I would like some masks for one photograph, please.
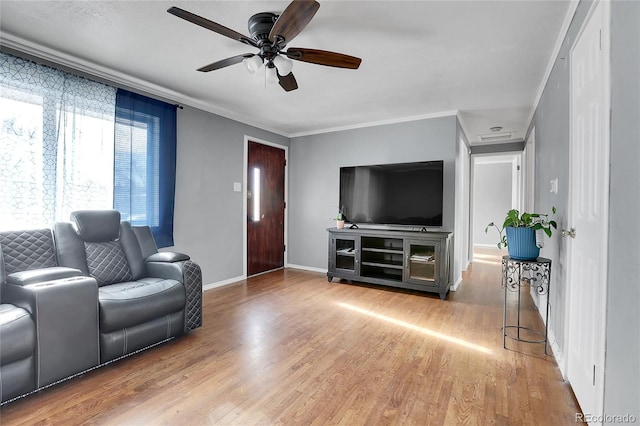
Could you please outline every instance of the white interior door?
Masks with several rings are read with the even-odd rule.
[[[600,1],[586,22],[571,52],[571,120],[569,206],[569,227],[575,228],[575,237],[566,238],[568,267],[568,313],[567,376],[584,414],[602,415],[604,363],[604,347],[607,271],[609,151],[609,136],[608,17],[607,2]]]

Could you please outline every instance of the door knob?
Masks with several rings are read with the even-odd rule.
[[[576,234],[575,228],[570,228],[572,229],[568,230],[563,229],[561,234],[563,238],[564,237],[568,237],[575,238]]]

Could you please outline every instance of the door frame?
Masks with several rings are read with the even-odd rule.
[[[243,187],[242,191],[243,197],[243,267],[242,279],[246,279],[248,270],[248,255],[247,257],[248,243],[247,218],[248,212],[247,192],[248,174],[248,145],[250,141],[256,143],[283,150],[285,159],[284,192],[285,209],[284,212],[284,237],[285,247],[288,246],[288,160],[288,147],[244,134],[243,161]],[[288,249],[284,250],[284,267],[288,267]]]
[[[470,170],[471,158],[470,148],[461,136],[458,141],[456,160],[455,199],[456,206],[455,213],[455,227],[458,231],[454,235],[454,248],[453,279],[451,290],[455,292],[462,281],[462,273],[467,271],[470,261],[470,253],[472,253],[472,248],[469,242],[470,208]]]
[[[474,224],[476,204],[475,197],[476,186],[475,181],[475,173],[477,164],[499,164],[497,163],[511,164],[512,168],[512,172],[511,176],[512,182],[512,191],[511,195],[512,203],[512,208],[522,209],[521,203],[522,181],[521,176],[522,152],[516,151],[511,152],[506,152],[471,154],[470,169],[470,173],[469,204],[470,208],[469,219],[469,244],[471,252],[469,257],[472,263],[474,260],[473,253],[475,245],[474,231],[475,232]],[[503,220],[500,216],[496,221]]]
[[[573,83],[571,53],[579,41],[586,27],[590,22],[598,6],[602,5],[603,13],[601,42],[606,54],[603,63],[602,83],[603,97],[603,141],[606,145],[606,158],[600,158],[606,165],[607,172],[605,178],[608,184],[610,177],[610,168],[609,164],[610,152],[610,132],[611,126],[610,119],[611,97],[610,66],[610,36],[611,32],[610,19],[610,2],[605,0],[597,0],[592,5],[570,49],[569,60],[569,104],[570,114],[569,127],[570,135],[568,200],[567,219],[566,227],[571,227],[572,214],[571,159],[571,152],[575,130],[573,124],[573,94],[571,90]],[[605,280],[604,285],[599,286],[600,294],[596,299],[598,303],[594,313],[601,320],[595,321],[599,328],[594,331],[598,339],[596,366],[594,370],[596,400],[598,412],[592,414],[601,414],[604,407],[604,393],[606,342],[606,319],[608,283],[606,279],[608,267],[609,217],[609,203],[608,194],[606,194],[605,208],[603,212],[604,218],[603,238],[605,242],[606,258],[603,263]],[[564,355],[558,363],[564,378],[568,380],[569,360],[569,336],[572,331],[571,316],[571,295],[578,283],[572,282],[570,274],[571,250],[570,243],[564,251],[562,277],[567,289],[564,307]]]
[[[522,201],[521,205],[524,211],[531,212],[535,212],[535,165],[536,161],[535,154],[536,130],[535,125],[531,130],[525,144],[522,160],[522,167],[523,171],[522,176]]]

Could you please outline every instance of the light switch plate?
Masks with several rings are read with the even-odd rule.
[[[240,192],[242,191],[242,187],[241,182],[234,182],[233,185],[233,191],[236,192]]]
[[[554,194],[557,194],[558,192],[558,180],[557,178],[550,180],[550,192]]]

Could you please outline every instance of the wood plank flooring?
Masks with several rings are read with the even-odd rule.
[[[339,282],[328,283],[324,274],[289,269],[277,271],[204,293],[204,326],[183,337],[1,407],[0,416],[1,425],[65,425],[84,424],[107,425],[325,425],[329,424],[358,425],[398,424],[407,425],[573,425],[579,408],[568,384],[564,383],[553,357],[543,355],[542,345],[508,343],[509,350],[502,349],[502,297],[499,258],[485,255],[468,270],[460,289],[443,302],[435,295]],[[527,295],[524,319],[543,327]]]

